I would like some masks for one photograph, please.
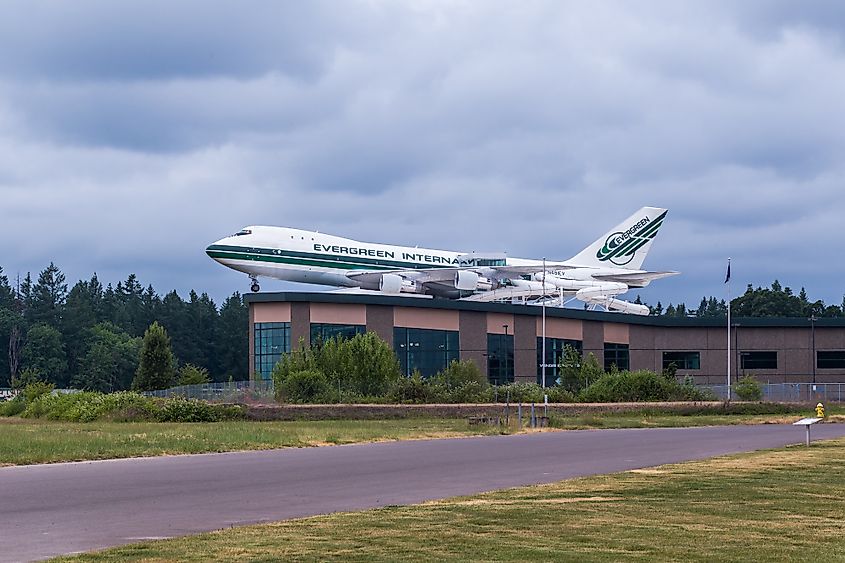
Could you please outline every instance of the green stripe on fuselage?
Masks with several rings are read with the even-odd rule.
[[[418,263],[329,254],[320,254],[272,249],[240,247],[221,245],[213,245],[207,248],[207,254],[212,258],[241,260],[305,266],[311,266],[342,270],[407,270],[449,268],[450,266],[439,264]]]

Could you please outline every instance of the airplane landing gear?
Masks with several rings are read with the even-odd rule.
[[[260,286],[256,278],[255,277],[251,277],[251,288],[250,288],[253,293],[256,293],[260,291]]]

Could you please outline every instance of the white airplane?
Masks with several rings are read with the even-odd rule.
[[[548,262],[507,257],[503,254],[477,254],[360,242],[320,233],[285,227],[251,226],[208,246],[206,253],[221,264],[250,275],[252,292],[259,292],[258,276],[289,281],[377,291],[386,294],[423,294],[474,301],[508,300],[518,298],[558,301],[563,307],[565,297],[582,301],[594,308],[600,306],[607,310],[643,315],[649,314],[648,307],[615,298],[631,289],[644,287],[654,280],[677,274],[672,271],[650,272],[640,268],[666,216],[667,209],[644,207],[616,226],[569,260]]]

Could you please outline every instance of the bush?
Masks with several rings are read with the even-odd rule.
[[[763,393],[762,385],[751,375],[746,375],[740,379],[735,385],[734,390],[738,398],[743,401],[759,401],[762,399]]]
[[[574,394],[561,386],[555,386],[546,388],[546,392],[549,402],[554,403],[570,403],[575,402],[576,398]]]
[[[35,381],[26,385],[21,392],[24,401],[27,405],[38,399],[39,397],[50,394],[54,389],[54,385],[43,381]]]
[[[151,419],[155,410],[154,404],[152,399],[133,392],[120,392],[108,394],[90,391],[74,393],[42,396],[28,407],[24,413],[23,417],[38,418],[45,417],[49,419],[76,422],[89,422],[101,419],[119,411],[131,409],[137,412],[139,419]]]
[[[325,401],[326,396],[328,395],[332,388],[325,374],[320,371],[312,369],[292,372],[280,381],[280,386],[276,391],[277,399],[289,403],[304,403]]]
[[[519,382],[501,386],[498,389],[498,393],[499,401],[509,396],[510,402],[536,403],[544,401],[544,391],[542,387],[535,383],[525,383]]]
[[[419,371],[415,371],[410,377],[402,377],[392,383],[386,395],[387,402],[398,403],[404,403],[421,404],[437,402],[441,395],[445,394],[447,390],[444,385],[435,382],[430,379],[424,379]]]
[[[22,412],[22,416],[29,418],[43,418],[73,422],[89,422],[99,420],[128,421],[137,421],[142,420],[168,422],[208,422],[229,419],[244,418],[244,412],[241,407],[229,405],[211,405],[204,402],[182,398],[154,399],[129,391],[106,394],[91,391],[57,395],[44,394],[32,401]]]
[[[488,385],[487,378],[478,367],[475,362],[468,360],[459,361],[453,360],[446,368],[432,378],[444,383],[451,388],[457,388],[469,383],[475,383],[484,386]]]
[[[21,397],[17,397],[14,399],[0,403],[0,416],[3,416],[7,417],[20,415],[25,409],[27,405]]]
[[[628,402],[651,401],[701,401],[710,399],[706,393],[690,385],[683,385],[647,370],[608,373],[604,375],[579,394],[579,400],[586,402]]]
[[[345,339],[338,337],[326,341],[320,348],[306,348],[301,341],[299,348],[283,356],[273,369],[273,378],[276,389],[276,398],[280,401],[286,400],[283,389],[286,381],[296,372],[322,373],[328,385],[324,393],[311,395],[313,400],[318,400],[318,394],[325,400],[340,389],[345,400],[351,397],[362,397],[383,398],[393,384],[402,377],[397,358],[389,345],[372,332]]]
[[[192,399],[187,399],[180,397],[175,397],[164,400],[155,414],[156,420],[160,422],[215,422],[221,420],[221,413],[211,405],[205,402]]]

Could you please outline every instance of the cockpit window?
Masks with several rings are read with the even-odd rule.
[[[239,236],[248,235],[252,234],[252,231],[249,229],[243,229],[233,235],[234,236]]]

